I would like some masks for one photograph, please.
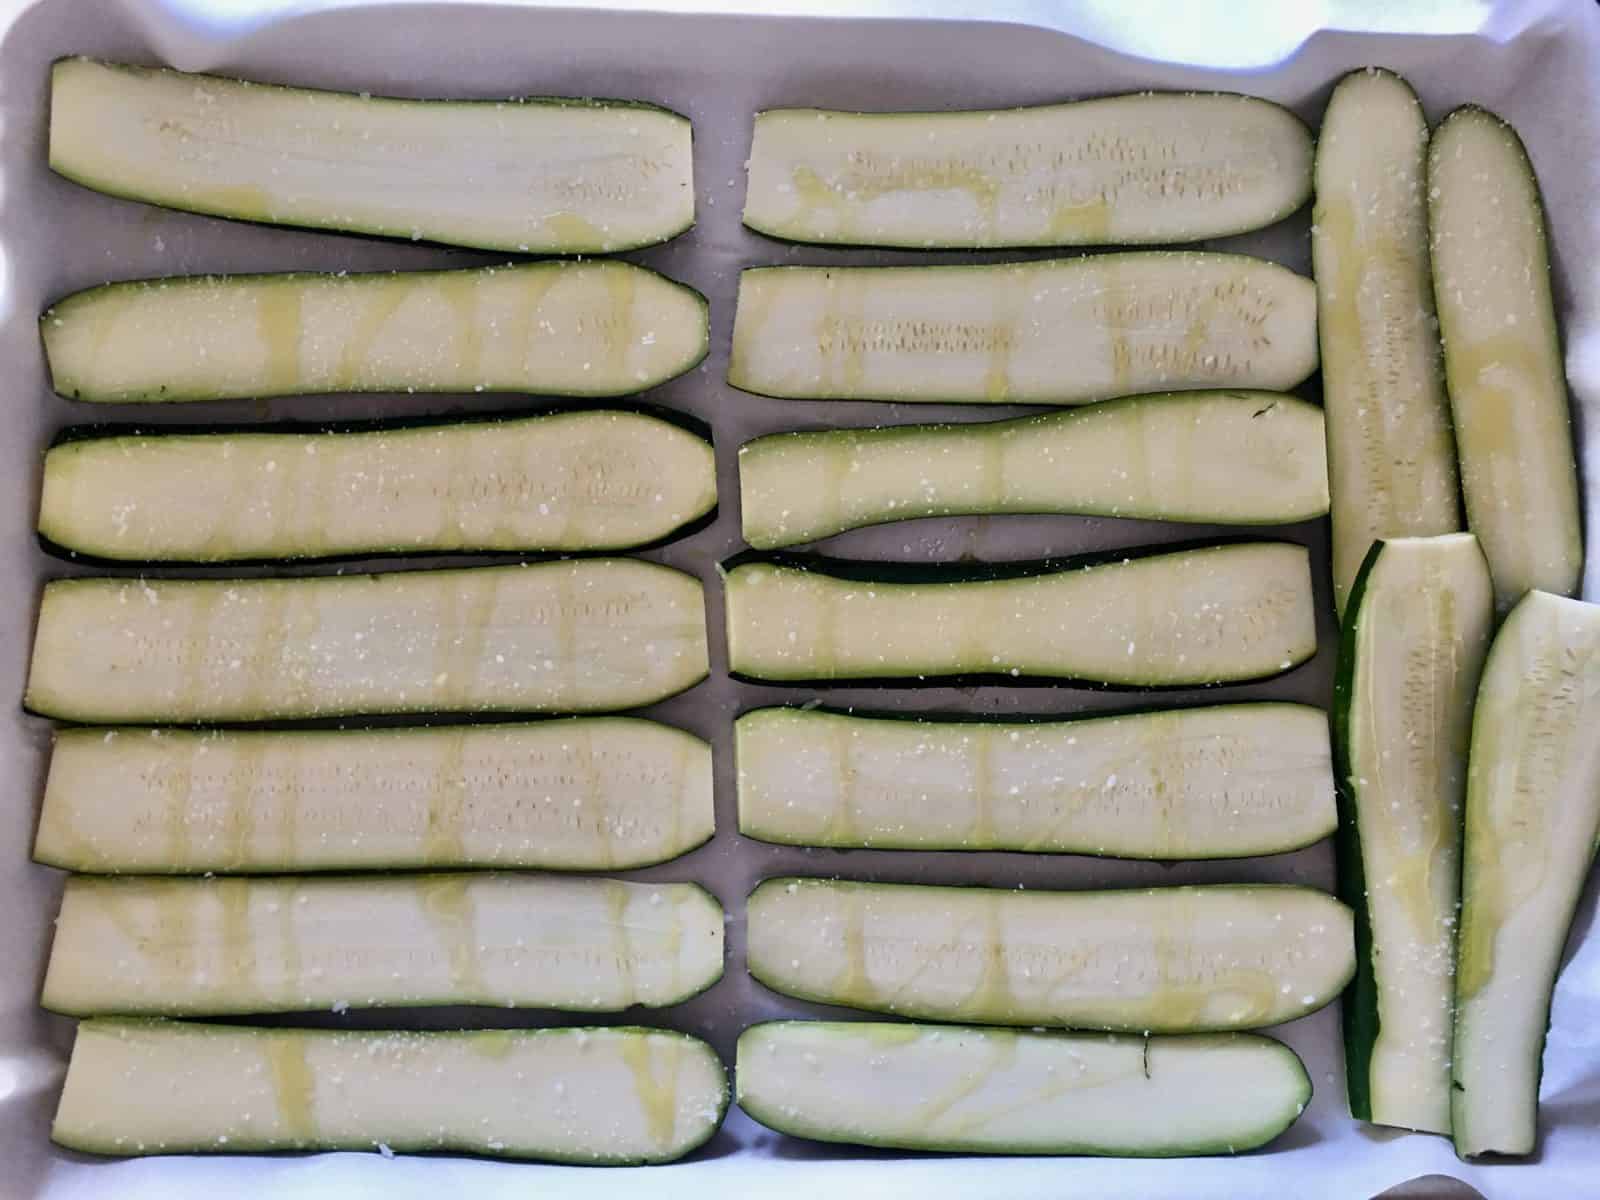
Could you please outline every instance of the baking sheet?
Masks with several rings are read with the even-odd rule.
[[[1408,74],[1433,117],[1469,98],[1492,106],[1519,125],[1541,174],[1555,243],[1555,276],[1589,479],[1600,478],[1600,226],[1600,9],[1585,1],[1423,6],[1432,28],[1482,28],[1480,34],[1420,37],[1303,30],[1279,19],[1255,28],[1244,4],[1227,37],[1211,21],[1192,52],[1248,71],[1218,71],[1116,53],[1179,54],[1174,37],[1131,38],[1100,3],[1055,18],[1080,33],[989,23],[772,18],[420,4],[293,14],[301,0],[273,3],[128,0],[126,7],[48,0],[20,15],[0,43],[0,236],[5,273],[0,332],[9,389],[0,453],[0,696],[20,696],[40,579],[73,572],[33,546],[39,450],[60,425],[88,420],[178,421],[370,416],[510,407],[518,398],[375,396],[119,409],[72,404],[49,395],[32,319],[51,297],[113,278],[206,271],[414,267],[494,261],[492,256],[241,226],[100,197],[49,175],[44,152],[48,61],[69,52],[398,95],[598,94],[652,99],[695,118],[699,225],[686,237],[633,257],[698,287],[712,299],[713,353],[702,368],[646,397],[710,420],[717,436],[722,506],[715,525],[649,556],[695,572],[707,583],[713,679],[647,712],[711,738],[717,751],[718,837],[701,850],[638,877],[705,881],[729,910],[728,974],[696,1001],[641,1018],[707,1037],[730,1063],[738,1029],[768,1017],[849,1014],[779,998],[749,981],[743,969],[743,896],[760,877],[789,872],[1043,888],[1268,879],[1332,885],[1328,846],[1273,859],[1171,866],[1020,855],[810,851],[749,842],[736,836],[729,723],[739,710],[816,694],[727,681],[716,562],[738,546],[735,447],[770,430],[932,419],[994,419],[1015,410],[786,402],[743,395],[722,383],[738,268],[759,263],[920,262],[928,255],[790,248],[742,231],[739,222],[751,112],[782,103],[866,108],[995,106],[1146,87],[1239,89],[1285,102],[1315,123],[1334,78],[1348,68],[1377,62]],[[612,1196],[645,1189],[654,1197],[853,1195],[943,1197],[1368,1195],[1429,1171],[1463,1178],[1493,1197],[1592,1194],[1600,1157],[1600,938],[1577,950],[1558,987],[1543,1092],[1541,1153],[1531,1164],[1464,1166],[1443,1140],[1358,1126],[1345,1113],[1336,1016],[1331,1009],[1275,1030],[1306,1059],[1317,1093],[1304,1118],[1268,1152],[1234,1160],[1138,1161],[984,1159],[853,1151],[776,1137],[733,1111],[723,1133],[687,1162],[664,1168],[600,1170],[367,1154],[106,1162],[57,1150],[46,1139],[72,1023],[38,1012],[35,1001],[61,875],[26,862],[48,744],[48,725],[10,710],[0,721],[0,777],[5,783],[0,905],[0,1197],[425,1196]],[[830,553],[899,559],[1016,558],[1194,537],[1194,527],[1064,517],[922,521],[853,532],[828,542]],[[1133,699],[1064,689],[828,690],[829,703],[994,713],[1117,709]],[[1327,702],[1333,645],[1325,566],[1319,584],[1322,650],[1313,664],[1270,684],[1228,690],[1225,696]],[[326,1025],[573,1023],[561,1014],[447,1011],[308,1017]],[[1309,268],[1305,213],[1267,233],[1212,242]],[[1589,599],[1600,589],[1594,492],[1589,493]],[[1326,526],[1311,522],[1285,531],[1323,554]],[[1353,3],[1328,17],[1329,25],[1362,23]],[[1580,936],[1594,920],[1593,888],[1576,921]],[[1022,253],[960,256],[979,261],[1037,256]]]

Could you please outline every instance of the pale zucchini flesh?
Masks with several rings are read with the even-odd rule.
[[[1245,1034],[1145,1038],[1017,1031],[987,1028],[858,1022],[782,1021],[751,1026],[739,1038],[736,1069],[737,1102],[748,1115],[782,1133],[823,1141],[906,1149],[990,1153],[1161,1157],[1244,1152],[1268,1143],[1295,1121],[1311,1097],[1310,1077],[1292,1049],[1268,1038]]]
[[[346,869],[513,867],[559,870],[621,870],[667,861],[706,841],[714,831],[710,748],[698,738],[667,726],[632,718],[583,718],[530,724],[489,724],[352,731],[201,732],[149,729],[65,729],[56,734],[34,850],[35,861],[83,873],[295,872]]]
[[[1332,553],[1336,607],[1343,613],[1351,586],[1373,542],[1381,538],[1446,534],[1462,528],[1454,445],[1435,314],[1428,245],[1427,164],[1428,126],[1417,97],[1401,77],[1370,67],[1345,76],[1333,90],[1318,138],[1312,239],[1332,503]]]
[[[1333,832],[1336,820],[1326,714],[1308,705],[1261,703],[1214,706],[1062,721],[952,721],[856,716],[814,709],[768,708],[744,714],[735,724],[740,833],[768,842],[847,848],[930,850],[1010,850],[1156,859],[1201,859],[1277,853],[1309,845]]]
[[[46,452],[38,529],[47,543],[70,552],[109,560],[208,562],[480,551],[557,552],[624,549],[659,541],[709,513],[717,502],[712,445],[687,430],[645,413],[598,410],[508,419],[326,432],[122,433],[63,441]]]
[[[638,1027],[460,1031],[328,1030],[212,1025],[154,1020],[95,1019],[79,1025],[51,1138],[69,1149],[110,1156],[300,1150],[436,1151],[589,1164],[656,1163],[677,1159],[708,1140],[719,1126],[729,1097],[725,1072],[709,1045],[686,1035]]]
[[[756,114],[743,222],[757,231],[801,242],[892,246],[965,248],[1171,243],[1225,236],[1269,225],[1298,209],[1310,193],[1311,137],[1293,113],[1266,101],[1234,94],[1144,93],[997,111],[865,113],[780,108]]]
[[[101,723],[237,721],[391,712],[524,711],[604,711],[644,705],[692,686],[706,675],[708,658],[700,581],[673,569],[632,559],[587,559],[533,565],[401,572],[387,575],[231,580],[79,578],[53,581],[44,588],[25,703],[34,712],[72,721]]]
[[[1481,542],[1494,582],[1498,607],[1505,611],[1531,589],[1569,596],[1576,592],[1582,571],[1583,546],[1568,394],[1551,291],[1544,215],[1533,167],[1515,130],[1495,115],[1471,106],[1455,110],[1437,127],[1430,149],[1428,181],[1433,275],[1468,526]]]
[[[112,283],[58,300],[39,320],[54,390],[67,398],[99,402],[171,402],[339,392],[523,392],[577,396],[614,396],[645,390],[691,369],[707,352],[707,305],[699,294],[647,269],[616,261],[583,261],[418,272],[196,276]]]
[[[740,279],[728,381],[741,390],[788,398],[1073,405],[1149,391],[1224,388],[1287,390],[1308,377],[1317,366],[1315,289],[1311,281],[1272,262],[1234,254],[1175,251],[1126,253],[988,266],[876,267],[773,267],[745,270]]]
[[[477,1005],[603,1011],[678,1003],[716,982],[723,969],[723,912],[714,897],[695,884],[634,884],[615,880],[518,874],[473,874],[164,879],[72,876],[66,885],[40,1003],[52,1011],[78,1016],[112,1014],[205,1015],[405,1006]]]
[[[725,578],[730,670],[742,677],[780,682],[980,677],[1009,683],[1025,679],[1065,679],[1116,687],[1203,685],[1271,676],[1291,669],[1315,652],[1315,625],[1307,551],[1292,543],[1246,542],[1073,563],[998,564],[974,577],[959,570],[803,559],[749,562],[731,567]]]
[[[638,103],[551,99],[468,101],[415,100],[258,84],[220,77],[71,58],[56,61],[52,71],[49,159],[53,171],[101,192],[177,209],[244,220],[527,253],[608,253],[659,243],[687,229],[695,220],[690,123],[673,112]]]
[[[1509,614],[1489,650],[1474,715],[1467,791],[1454,1050],[1453,1133],[1460,1155],[1532,1153],[1537,1142],[1537,1104],[1545,1037],[1554,987],[1570,925],[1591,868],[1600,825],[1600,606],[1533,590]]]
[[[808,542],[861,526],[923,517],[1007,513],[1063,513],[1229,524],[1289,523],[1321,516],[1328,510],[1328,491],[1322,409],[1283,393],[1195,391],[1132,397],[1080,408],[997,422],[784,433],[761,437],[740,447],[739,460],[743,537],[758,550]]]
[[[1385,539],[1375,544],[1352,589],[1343,631],[1333,716],[1344,827],[1340,859],[1343,896],[1357,914],[1357,977],[1344,999],[1348,1092],[1352,1115],[1374,1123],[1448,1134],[1451,1126],[1450,1066],[1461,829],[1473,704],[1493,622],[1493,594],[1487,566],[1472,534],[1452,534],[1429,538]]]
[[[1351,913],[1340,901],[1310,888],[1273,885],[1180,887],[1094,892],[1054,892],[778,878],[762,882],[748,900],[748,969],[757,980],[788,996],[909,1017],[1003,1025],[1054,1026],[1138,1033],[1174,1033],[1248,1029],[1290,1020],[1322,1007],[1341,992],[1354,970]]]

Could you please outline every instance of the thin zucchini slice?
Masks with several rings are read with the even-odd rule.
[[[79,1016],[109,1014],[201,1015],[401,1006],[483,1005],[601,1011],[679,1003],[709,986],[722,975],[723,915],[717,900],[696,884],[652,884],[520,874],[474,874],[165,879],[71,876],[64,894],[40,1003],[49,1010]]]
[[[225,78],[70,58],[57,61],[52,70],[49,159],[52,170],[98,191],[171,208],[264,223],[354,232],[524,253],[606,253],[656,244],[686,230],[694,221],[690,122],[675,113],[637,102],[558,99],[455,101],[401,99],[259,84]]]
[[[708,1140],[719,1126],[729,1097],[725,1072],[709,1045],[685,1034],[633,1027],[463,1031],[321,1030],[107,1018],[80,1024],[51,1136],[58,1145],[111,1156],[304,1150],[450,1151],[497,1157],[599,1164],[654,1163],[675,1160]]]
[[[1129,394],[1173,389],[1246,388],[1285,390],[1304,380],[1317,366],[1315,289],[1310,281],[1272,262],[1240,255],[1196,252],[1140,252],[996,265],[893,267],[767,267],[742,272],[727,381],[745,391],[787,398],[982,403],[1080,404]]]
[[[1336,820],[1326,714],[1299,704],[1253,703],[1065,720],[963,721],[857,716],[815,709],[767,708],[744,714],[735,724],[740,832],[768,842],[848,848],[936,850],[1010,850],[1157,859],[1224,858],[1276,853],[1306,846],[1332,833]]]
[[[1312,240],[1332,494],[1332,552],[1336,608],[1343,614],[1351,587],[1372,543],[1379,538],[1444,534],[1461,529],[1455,452],[1436,325],[1429,255],[1426,186],[1428,127],[1422,108],[1406,81],[1391,72],[1369,68],[1347,74],[1333,90],[1318,139]]]
[[[759,438],[740,447],[739,460],[743,537],[754,548],[768,549],[807,542],[861,526],[920,517],[1012,513],[1086,514],[1209,523],[1262,524],[1297,522],[1327,513],[1328,493],[1322,409],[1280,393],[1193,391],[1142,396],[1000,422],[783,433]]]
[[[1510,613],[1489,650],[1474,714],[1467,792],[1454,1054],[1453,1127],[1456,1150],[1462,1155],[1531,1153],[1534,1149],[1542,1055],[1552,996],[1567,934],[1593,860],[1600,818],[1600,607],[1533,590]]]
[[[1075,893],[777,878],[759,884],[748,900],[748,969],[759,982],[796,998],[912,1017],[993,1024],[1057,1026],[1137,1033],[1175,1033],[1247,1029],[1290,1020],[1320,1008],[1340,993],[1354,970],[1351,913],[1340,901],[1311,888],[1277,885],[1179,887]]]
[[[208,562],[313,558],[389,553],[613,550],[657,542],[706,515],[716,504],[715,457],[708,441],[657,417],[638,412],[595,410],[517,418],[309,432],[133,433],[67,439],[46,452],[38,528],[47,542],[68,551],[110,560]]]
[[[1437,128],[1430,148],[1428,182],[1433,275],[1468,525],[1481,543],[1493,577],[1499,609],[1506,610],[1531,589],[1572,596],[1582,575],[1583,549],[1568,396],[1551,293],[1544,215],[1533,167],[1515,130],[1493,114],[1469,105],[1451,112]]]
[[[1493,623],[1493,594],[1487,566],[1472,534],[1377,541],[1352,589],[1341,639],[1333,723],[1342,814],[1341,895],[1355,912],[1358,951],[1356,980],[1344,999],[1348,1094],[1352,1116],[1374,1123],[1447,1134],[1450,1130],[1450,1064],[1461,826],[1473,702]]]
[[[985,1153],[1162,1157],[1237,1153],[1264,1146],[1294,1122],[1311,1098],[1311,1082],[1295,1052],[1273,1039],[1247,1034],[1139,1038],[1111,1035],[1044,1033],[970,1027],[858,1022],[782,1021],[751,1026],[739,1038],[736,1071],[737,1101],[748,1115],[779,1132],[822,1141],[905,1149]]]
[[[67,729],[56,735],[34,851],[35,860],[70,870],[103,873],[287,872],[373,868],[524,867],[565,870],[622,870],[666,861],[708,840],[714,830],[710,748],[698,738],[665,725],[629,718],[581,718],[522,725],[491,724],[350,731],[197,732],[148,729]]]
[[[697,292],[646,269],[622,262],[546,262],[469,269],[413,272],[197,276],[112,283],[67,296],[41,316],[41,330],[55,391],[68,398],[96,402],[170,402],[338,392],[525,392],[579,396],[615,396],[644,390],[690,370],[707,352],[707,304]]]
[[[673,569],[633,559],[590,559],[542,564],[362,575],[236,580],[75,578],[52,581],[45,586],[24,705],[40,715],[87,723],[246,721],[354,714],[487,711],[604,711],[649,704],[695,684],[708,672],[702,591],[698,579]]]
[[[976,569],[799,558],[730,560],[725,581],[730,669],[739,677],[777,682],[915,680],[931,677],[968,677],[1014,683],[1027,678],[1072,680],[1118,688],[1203,685],[1268,677],[1291,669],[1315,653],[1315,625],[1307,551],[1300,544],[1245,542],[1025,563],[984,564]]]
[[[861,113],[780,108],[756,114],[743,222],[758,231],[794,241],[882,246],[967,248],[1172,243],[1243,233],[1272,223],[1297,210],[1310,194],[1311,138],[1302,121],[1272,102],[1234,94],[1143,93],[1000,111]]]

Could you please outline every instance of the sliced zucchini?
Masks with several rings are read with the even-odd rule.
[[[34,851],[35,860],[74,871],[117,873],[285,872],[371,868],[529,867],[564,870],[622,870],[668,860],[708,840],[714,830],[710,747],[694,736],[654,722],[625,718],[583,718],[526,725],[480,725],[356,731],[209,732],[71,728],[56,735]]]
[[[708,672],[702,591],[696,578],[656,564],[630,559],[591,559],[541,564],[364,575],[235,580],[77,578],[52,581],[44,589],[25,704],[33,712],[72,721],[101,723],[237,721],[393,712],[615,710],[650,703],[694,685]]]
[[[1268,677],[1291,669],[1315,653],[1315,625],[1307,551],[1297,543],[1245,542],[1024,563],[984,564],[977,568],[870,563],[798,557],[730,561],[725,580],[730,669],[739,677],[780,682],[978,677],[1013,683],[1023,678],[1067,679],[1120,687],[1203,685]]]
[[[176,209],[265,223],[347,231],[525,253],[606,253],[655,244],[686,230],[694,221],[690,121],[647,104],[560,99],[489,101],[412,100],[268,85],[68,57],[56,62],[52,71],[49,160],[53,171],[101,192]]]
[[[1179,887],[1075,893],[777,878],[759,884],[748,900],[748,969],[756,979],[777,991],[797,998],[913,1017],[995,1024],[1059,1026],[1120,1032],[1171,1033],[1247,1029],[1293,1019],[1325,1005],[1342,991],[1354,968],[1351,913],[1340,901],[1308,887],[1274,885]]]
[[[127,433],[67,439],[46,452],[38,529],[57,548],[111,560],[207,562],[292,559],[403,552],[618,550],[658,541],[708,513],[716,504],[715,462],[711,444],[692,433],[646,413],[597,410],[518,418],[310,432]]]
[[[1481,543],[1493,577],[1499,609],[1509,609],[1530,588],[1570,596],[1578,587],[1584,559],[1567,387],[1551,293],[1544,216],[1534,169],[1515,130],[1493,114],[1469,105],[1451,112],[1437,128],[1430,148],[1428,181],[1433,275],[1468,525]]]
[[[779,1132],[821,1141],[909,1149],[981,1153],[1103,1155],[1154,1157],[1238,1153],[1267,1144],[1296,1120],[1312,1096],[1309,1076],[1292,1049],[1268,1038],[1245,1034],[1142,1038],[927,1025],[856,1022],[780,1021],[752,1026],[739,1037],[736,1070],[738,1104],[748,1115]]]
[[[1444,383],[1429,260],[1426,190],[1428,122],[1414,93],[1402,77],[1368,67],[1346,75],[1333,90],[1317,142],[1316,191],[1312,239],[1332,493],[1332,553],[1336,608],[1344,613],[1350,589],[1372,543],[1379,538],[1444,534],[1461,529],[1454,441]]]
[[[1341,894],[1355,912],[1358,951],[1356,980],[1344,999],[1348,1095],[1352,1116],[1374,1123],[1447,1134],[1450,1130],[1450,1064],[1461,823],[1473,702],[1493,623],[1493,594],[1487,566],[1472,534],[1377,541],[1351,591],[1341,639],[1333,723],[1343,823]]]
[[[1531,1153],[1535,1146],[1539,1081],[1552,992],[1568,930],[1593,860],[1600,818],[1600,607],[1533,590],[1511,611],[1491,646],[1479,690],[1473,724],[1466,807],[1461,923],[1457,981],[1452,1115],[1456,1150],[1462,1155]]]
[[[970,248],[1186,242],[1244,232],[1275,222],[1299,208],[1310,194],[1311,137],[1298,117],[1271,102],[1234,94],[1143,93],[1000,111],[862,113],[780,108],[756,114],[743,222],[761,232],[794,241],[886,246]]]
[[[735,724],[740,832],[762,841],[847,848],[1028,851],[1161,859],[1223,858],[1276,853],[1306,846],[1332,833],[1336,820],[1326,714],[1299,704],[1253,703],[1070,720],[964,721],[855,716],[815,709],[769,708],[746,713]]]
[[[63,897],[40,1003],[49,1010],[74,1015],[129,1014],[196,1015],[403,1006],[482,1005],[600,1011],[678,1003],[711,985],[722,973],[723,915],[717,900],[696,884],[643,884],[522,874],[474,874],[165,879],[71,876]]]
[[[930,516],[1014,513],[1086,514],[1211,523],[1258,524],[1297,522],[1327,513],[1328,495],[1322,412],[1317,406],[1279,393],[1194,391],[1133,397],[1082,408],[990,423],[908,426],[775,434],[744,444],[739,454],[743,534],[749,545],[767,549],[807,542],[860,526]]]
[[[1272,262],[1240,255],[1196,252],[1139,252],[995,265],[895,267],[768,267],[742,272],[727,381],[745,391],[788,398],[983,403],[1078,404],[1131,394],[1172,389],[1233,388],[1289,389],[1317,367],[1315,288],[1310,281]]]
[[[150,1020],[95,1019],[79,1025],[51,1138],[69,1149],[114,1156],[304,1150],[452,1151],[498,1157],[609,1164],[671,1162],[707,1141],[719,1126],[728,1101],[726,1074],[711,1047],[688,1035],[637,1027],[462,1031],[326,1030],[216,1025]]]
[[[55,391],[68,398],[99,402],[169,402],[337,392],[528,392],[581,396],[613,396],[645,390],[695,367],[707,349],[707,308],[699,293],[642,267],[613,262],[550,262],[443,271],[178,277],[107,284],[68,296],[43,313],[40,327]]]

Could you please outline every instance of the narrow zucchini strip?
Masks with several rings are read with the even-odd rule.
[[[1532,1153],[1537,1140],[1537,1100],[1552,994],[1568,932],[1592,863],[1600,825],[1600,607],[1533,590],[1509,614],[1490,648],[1474,713],[1467,793],[1454,1055],[1453,1126],[1456,1149],[1462,1155]]]
[[[1079,404],[1138,393],[1175,389],[1244,388],[1288,390],[1317,368],[1315,288],[1309,280],[1271,262],[1241,255],[1184,251],[1127,253],[987,266],[861,267],[773,267],[745,270],[741,276],[727,381],[741,390],[786,398],[983,403]]]
[[[329,1030],[214,1025],[146,1020],[96,1019],[80,1024],[51,1135],[57,1145],[110,1156],[303,1150],[454,1151],[488,1156],[592,1164],[654,1163],[675,1160],[710,1139],[720,1124],[729,1097],[725,1072],[710,1046],[688,1035],[636,1027],[473,1031]]]
[[[69,877],[40,1001],[48,1010],[75,1015],[126,1014],[195,1015],[402,1006],[484,1005],[598,1011],[675,1004],[710,986],[722,973],[723,913],[717,901],[699,885],[630,883],[521,874],[401,874],[397,875],[178,879]]]
[[[774,434],[744,444],[739,455],[743,533],[750,546],[767,549],[808,542],[856,527],[919,517],[1011,513],[1085,514],[1213,523],[1260,524],[1296,522],[1326,513],[1328,490],[1322,411],[1316,406],[1280,393],[1195,391],[1149,395],[999,422],[950,425],[918,425]]]
[[[1426,186],[1428,127],[1422,108],[1406,81],[1387,71],[1369,68],[1346,75],[1333,90],[1317,142],[1315,207],[1312,234],[1332,494],[1333,566],[1336,606],[1343,614],[1352,584],[1373,541],[1385,537],[1438,535],[1462,529],[1457,474],[1430,274]]]
[[[366,868],[526,867],[565,870],[620,870],[674,858],[708,839],[714,831],[710,748],[698,738],[670,727],[631,718],[584,718],[523,725],[482,725],[355,731],[196,732],[149,729],[70,729],[57,732],[34,850],[35,860],[75,871],[115,873],[287,872]]]
[[[102,192],[177,209],[258,222],[354,232],[526,253],[606,253],[655,244],[687,229],[694,220],[690,123],[674,112],[628,101],[537,99],[478,101],[412,100],[268,85],[69,57],[55,62],[51,75],[50,166],[58,173]]]
[[[511,419],[309,432],[125,433],[64,441],[47,451],[38,526],[41,536],[56,547],[109,560],[201,562],[293,559],[387,553],[615,550],[655,542],[705,515],[716,505],[715,458],[707,440],[646,413],[596,410]]]
[[[707,352],[707,309],[699,293],[646,269],[621,262],[548,262],[460,270],[350,274],[198,276],[113,283],[69,295],[44,313],[40,325],[54,389],[67,398],[100,402],[169,402],[337,392],[528,392],[577,396],[613,396],[645,390],[691,369]]]
[[[1066,679],[1119,687],[1201,685],[1266,677],[1291,669],[1315,653],[1315,626],[1307,552],[1292,543],[1250,542],[1030,563],[986,564],[978,570],[796,558],[731,562],[725,580],[730,669],[741,677],[778,682],[917,679],[968,676],[1010,682],[1025,678]]]
[[[774,843],[883,849],[1010,850],[1163,859],[1222,858],[1282,852],[1310,844],[1332,833],[1336,819],[1326,716],[1320,709],[1294,704],[1256,703],[1051,721],[952,721],[856,716],[813,709],[769,708],[746,713],[735,724],[740,832]]]
[[[1345,995],[1344,1029],[1350,1110],[1357,1119],[1438,1133],[1450,1133],[1450,1064],[1461,825],[1473,704],[1493,622],[1493,594],[1487,566],[1472,534],[1453,534],[1432,538],[1385,539],[1375,544],[1351,591],[1341,638],[1334,711],[1337,777],[1342,803],[1341,894],[1355,911],[1358,947],[1356,981]]]
[[[1295,115],[1265,100],[1233,94],[1140,93],[1061,104],[993,111],[864,113],[782,108],[756,114],[744,218],[747,226],[776,237],[807,242],[949,248],[1172,243],[1240,233],[1276,222],[1301,206],[1310,193],[1311,138]]]
[[[1582,574],[1583,548],[1567,389],[1551,293],[1544,216],[1534,169],[1516,132],[1496,115],[1468,105],[1449,114],[1436,130],[1430,150],[1428,176],[1433,274],[1468,524],[1482,545],[1494,581],[1498,608],[1509,609],[1530,589],[1573,596]]]
[[[1271,885],[1182,887],[1092,892],[1050,892],[778,878],[764,881],[748,898],[748,968],[755,978],[777,991],[803,999],[919,1018],[994,1024],[1060,1026],[1121,1032],[1170,1033],[1249,1029],[1295,1018],[1324,1006],[1342,991],[1354,968],[1350,910],[1330,896],[1309,888]]]
[[[241,721],[387,712],[602,711],[645,705],[692,686],[707,674],[702,588],[692,575],[632,559],[589,559],[520,566],[401,572],[388,575],[229,580],[75,578],[53,581],[44,588],[25,703],[31,711],[68,720],[99,723]]]

